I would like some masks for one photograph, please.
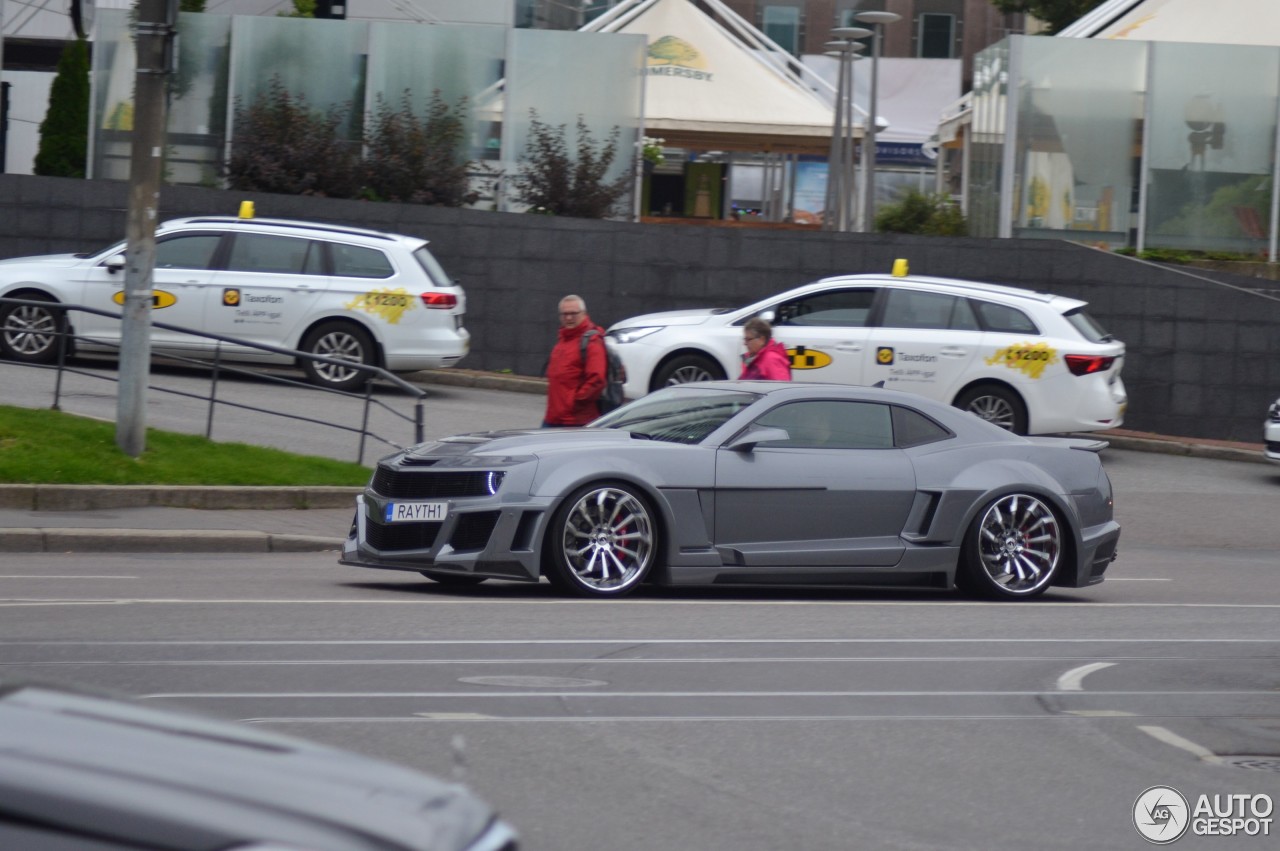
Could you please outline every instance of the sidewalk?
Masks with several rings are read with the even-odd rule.
[[[118,552],[259,553],[337,551],[348,533],[359,488],[332,487],[272,488],[39,485],[0,485],[0,553]],[[1261,444],[1181,438],[1118,429],[1086,436],[1109,441],[1113,448],[1253,463],[1266,463]],[[545,382],[540,379],[455,369],[415,373],[416,381],[536,393],[545,393]]]

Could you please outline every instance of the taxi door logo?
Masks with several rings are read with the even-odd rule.
[[[171,293],[159,290],[152,290],[152,309],[162,309],[171,306],[177,302],[177,297]],[[125,291],[118,291],[113,295],[112,300],[115,303],[123,306],[125,302]]]
[[[241,291],[237,288],[225,288],[222,294],[222,304],[225,306],[235,307],[240,305],[241,299]]]
[[[791,369],[819,369],[831,365],[832,357],[824,352],[801,345],[787,350],[791,363]]]
[[[878,347],[876,353],[876,364],[883,366],[890,366],[894,364],[895,360],[895,353],[893,347]]]

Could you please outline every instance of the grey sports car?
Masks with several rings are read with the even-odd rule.
[[[477,433],[425,443],[381,460],[361,497],[340,561],[348,565],[418,571],[441,584],[475,584],[490,578],[536,581],[542,576],[564,591],[585,596],[618,597],[647,581],[665,585],[883,585],[962,589],[994,599],[1028,599],[1055,585],[1081,588],[1101,581],[1116,553],[1120,529],[1113,517],[1112,487],[1098,455],[1103,441],[1017,437],[966,412],[901,391],[823,384],[722,381],[671,386],[626,405],[583,428]]]

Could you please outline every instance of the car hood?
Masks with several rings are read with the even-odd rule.
[[[406,462],[412,464],[415,459],[438,459],[448,456],[451,464],[465,465],[470,461],[481,463],[492,463],[495,455],[512,462],[562,451],[580,451],[593,446],[607,452],[609,448],[649,439],[620,429],[583,427],[574,428],[525,429],[496,431],[457,435],[421,444],[410,449],[404,455]]]
[[[713,316],[722,315],[732,311],[723,308],[668,311],[648,314],[629,318],[616,323],[609,328],[609,332],[631,328],[661,326],[687,326],[701,324]]]
[[[270,840],[316,851],[372,851],[380,849],[411,851],[460,851],[494,822],[494,811],[464,788],[408,769],[252,728],[122,700],[43,686],[7,687],[0,697],[0,796],[8,813],[18,812],[35,822],[110,832],[129,846],[194,851],[227,847],[250,840]]]
[[[62,268],[73,266],[82,262],[87,258],[74,254],[48,255],[12,258],[0,261],[0,270],[13,266],[24,266]]]

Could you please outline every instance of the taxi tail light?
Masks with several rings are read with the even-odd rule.
[[[458,303],[457,295],[450,293],[431,292],[421,293],[421,299],[427,309],[452,309],[456,307]]]
[[[1083,355],[1069,354],[1064,356],[1065,363],[1072,375],[1082,376],[1104,372],[1110,369],[1115,360],[1115,356]]]

